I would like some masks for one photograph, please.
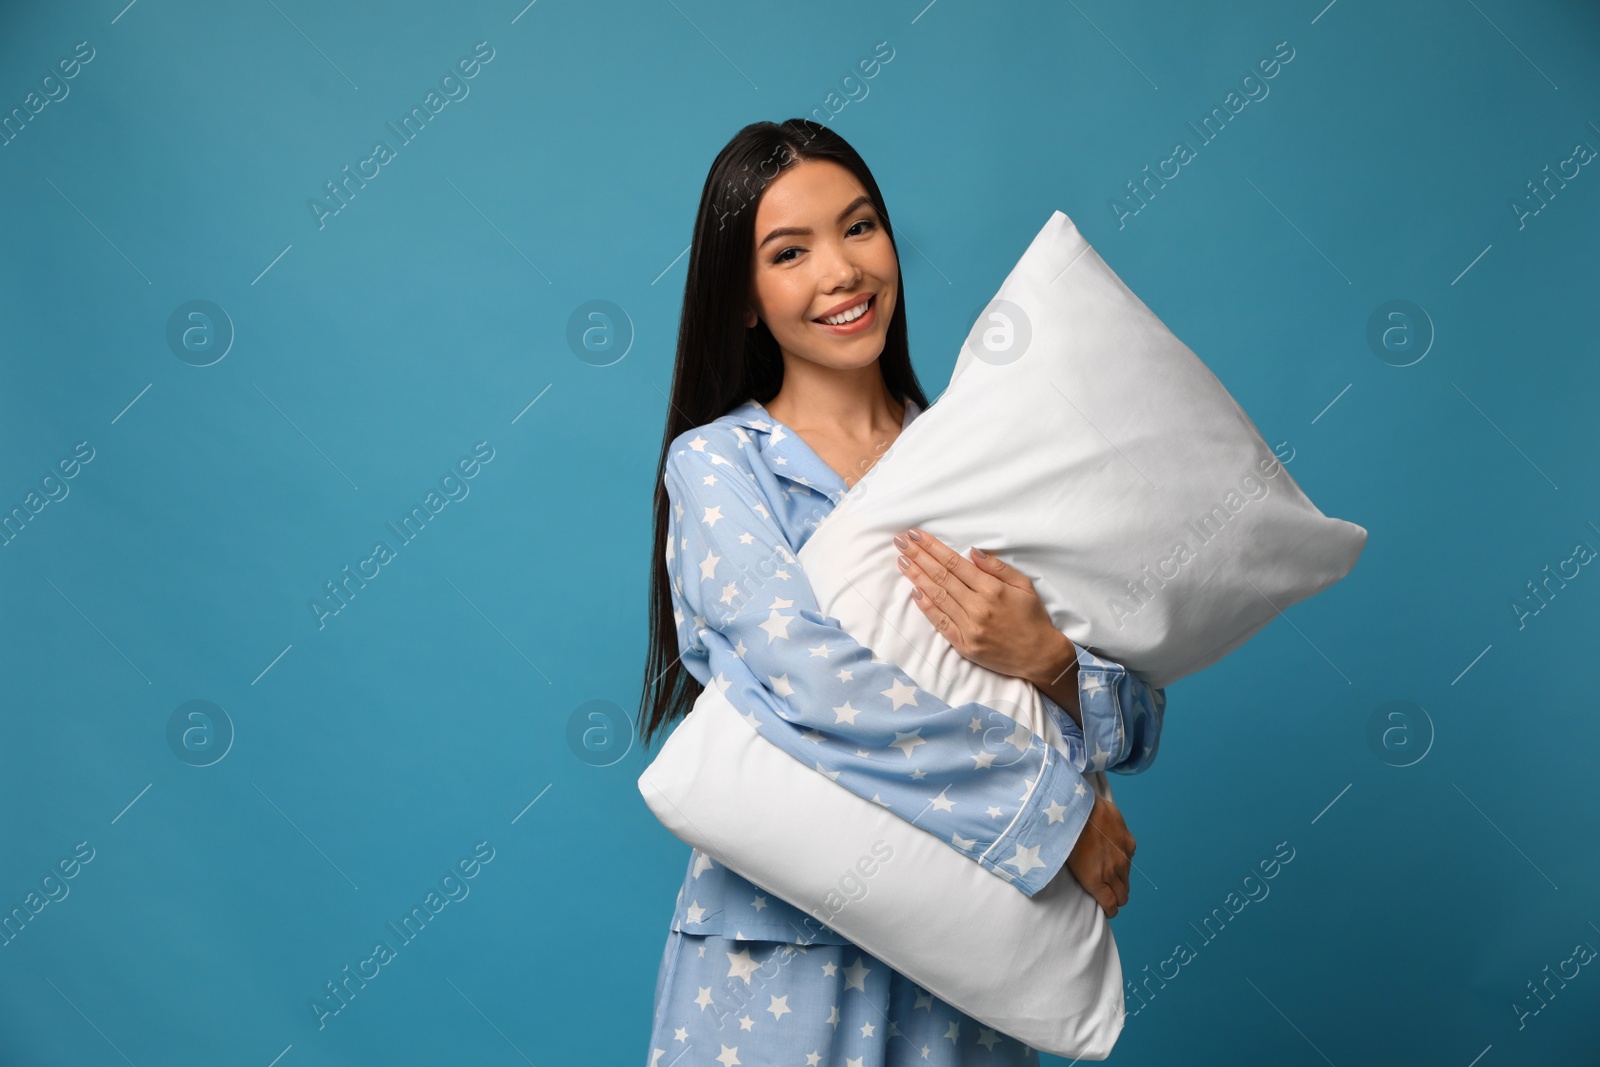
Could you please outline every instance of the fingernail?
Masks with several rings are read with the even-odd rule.
[[[924,598],[920,588],[914,587],[912,591],[912,596],[916,599],[920,600]]]
[[[920,532],[914,529],[912,529],[907,531],[907,535],[914,541],[920,542],[922,538]]]
[[[892,540],[896,546],[902,550],[908,549],[908,543],[901,535],[895,535]]]
[[[975,556],[980,559],[988,559],[988,554],[982,550],[974,547],[973,552]]]
[[[910,564],[910,560],[903,554],[898,556],[898,565],[903,569],[907,569]]]

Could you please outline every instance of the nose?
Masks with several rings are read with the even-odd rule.
[[[827,263],[824,275],[825,280],[832,283],[831,290],[847,290],[855,286],[860,278],[861,273],[848,249],[841,245],[835,245],[831,253],[831,258]]]

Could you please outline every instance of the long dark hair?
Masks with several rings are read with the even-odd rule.
[[[749,398],[765,404],[779,392],[783,376],[782,353],[765,323],[745,326],[750,289],[756,208],[769,184],[783,171],[805,160],[830,160],[849,170],[870,198],[892,243],[894,229],[877,183],[860,155],[837,133],[811,120],[798,118],[779,123],[764,121],[745,126],[718,152],[705,181],[693,231],[669,403],[655,479],[653,555],[651,564],[648,651],[640,709],[641,738],[646,745],[673,720],[687,714],[703,687],[681,662],[665,559],[669,501],[662,480],[670,443],[681,433],[715,420]],[[925,408],[929,404],[912,368],[907,338],[905,289],[897,275],[897,297],[878,364],[888,390]]]

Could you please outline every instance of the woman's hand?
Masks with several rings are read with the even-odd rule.
[[[1128,902],[1131,861],[1136,845],[1117,807],[1108,797],[1097,794],[1088,819],[1066,861],[1066,866],[1078,882],[1101,906],[1108,918],[1114,917],[1119,909]]]
[[[913,528],[893,538],[901,552],[900,569],[913,585],[912,597],[932,624],[966,658],[997,673],[1022,678],[1043,688],[1056,689],[1065,670],[1075,664],[1075,650],[1066,635],[1056,629],[1030,579],[1008,564],[973,547],[971,559],[964,557],[929,533]]]

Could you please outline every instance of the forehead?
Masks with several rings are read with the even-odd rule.
[[[815,228],[830,224],[849,202],[864,194],[865,190],[850,171],[834,161],[817,159],[804,161],[784,170],[768,187],[757,208],[755,240],[759,241],[772,228],[782,226],[804,226]]]

